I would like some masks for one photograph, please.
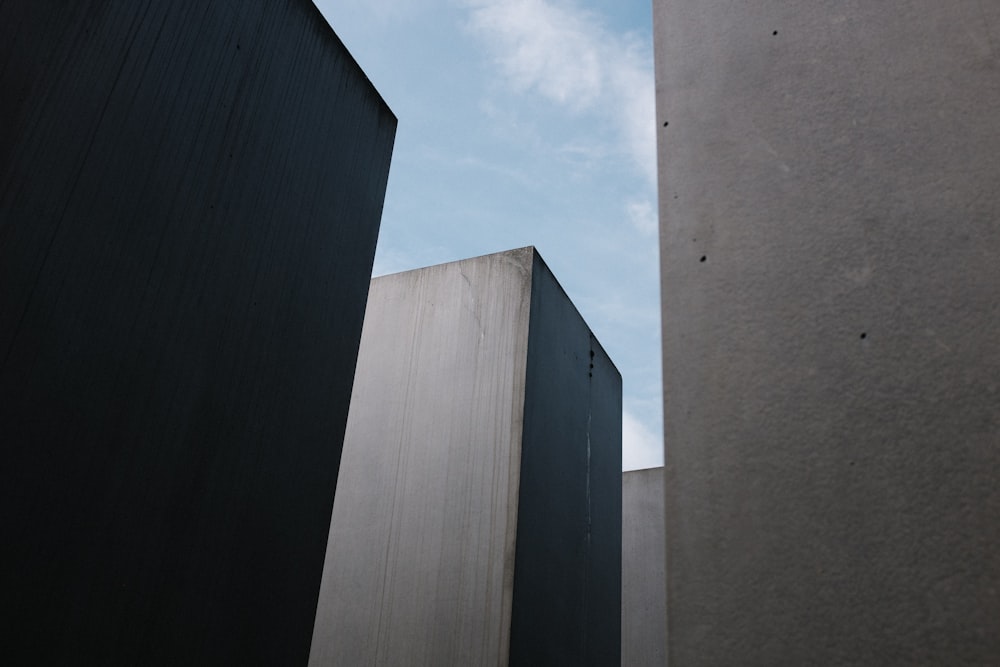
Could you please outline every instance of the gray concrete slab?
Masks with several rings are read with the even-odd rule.
[[[1000,566],[995,547],[1000,540],[1000,261],[1000,86],[996,2],[899,0],[877,3],[804,1],[655,0],[654,7],[661,219],[669,650],[670,665],[990,665],[1000,663]]]
[[[664,489],[663,485],[664,469],[660,467],[649,469],[623,472],[622,491],[622,653],[621,664],[625,667],[664,667],[666,658],[666,609]]]
[[[369,665],[608,664],[619,656],[620,556],[621,377],[532,247],[379,278],[372,280],[310,659],[310,665]]]
[[[50,0],[0,1],[0,465],[0,518],[3,528],[4,654],[31,664],[286,665],[307,661],[341,447],[396,120],[314,5],[306,0],[113,0],[73,3]]]

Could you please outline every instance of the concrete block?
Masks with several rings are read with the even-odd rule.
[[[486,665],[503,664],[604,665],[618,663],[620,651],[621,466],[621,376],[533,247],[377,278],[371,285],[310,659],[310,665]]]
[[[627,667],[664,667],[666,654],[666,601],[663,467],[623,472],[622,492],[622,666]]]
[[[6,611],[4,652],[33,664],[303,664],[307,660],[337,471],[396,120],[312,3],[305,0],[112,0],[68,3],[54,0],[12,0],[0,3],[0,498],[5,562],[0,579]]]
[[[661,214],[669,652],[670,665],[1000,665],[1000,558],[1000,298],[1000,75],[1000,3],[923,0],[847,3],[812,0],[658,0],[654,2]]]

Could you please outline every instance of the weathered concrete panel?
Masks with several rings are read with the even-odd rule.
[[[0,472],[5,564],[0,584],[13,624],[7,626],[5,651],[39,664],[292,664],[306,661],[352,380],[396,120],[313,5],[305,0],[113,0],[69,3],[52,0],[0,1],[0,440],[4,457]]]
[[[620,540],[620,376],[535,251],[527,248],[374,279],[371,288],[313,641],[310,665],[410,665],[551,664],[609,664],[597,658],[618,653]],[[521,616],[539,628],[525,628]]]
[[[623,667],[664,667],[666,658],[666,598],[664,520],[664,469],[660,467],[623,473],[622,490],[622,610],[621,614]]]
[[[493,664],[506,657],[507,625],[499,621],[510,613],[517,510],[516,499],[531,280],[532,253],[526,250],[382,277],[372,280],[345,443],[338,499],[335,503],[310,665],[427,664]]]
[[[1000,664],[1000,565],[995,546],[1000,540],[1000,261],[1000,91],[997,2],[898,0],[882,2],[655,0],[655,22],[660,179],[665,416],[669,661],[671,665]]]

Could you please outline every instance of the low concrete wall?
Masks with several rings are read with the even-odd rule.
[[[533,248],[527,248],[379,278],[372,280],[310,659],[310,665],[459,665],[504,664],[602,665],[617,662],[620,648],[621,377]]]
[[[305,0],[107,0],[103,2],[0,1],[0,444],[0,492],[5,562],[0,581],[9,618],[3,652],[34,664],[301,665],[307,658],[354,370],[396,120],[313,4]]]
[[[664,667],[666,657],[666,601],[663,467],[623,472],[622,496],[622,667]]]

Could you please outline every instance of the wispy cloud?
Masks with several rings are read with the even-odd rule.
[[[626,213],[633,227],[643,234],[649,236],[654,236],[657,231],[657,214],[651,201],[645,200],[632,200],[626,204]]]
[[[619,34],[608,29],[597,15],[565,0],[463,0],[470,13],[470,27],[486,44],[506,81],[518,92],[533,92],[576,113],[598,113],[608,116],[618,127],[622,142],[635,165],[651,184],[655,182],[655,131],[654,98],[651,48],[649,42],[631,34]]]
[[[622,443],[623,455],[622,466],[623,470],[633,470],[654,467],[663,465],[663,457],[662,440],[641,422],[629,410],[623,410],[622,417]]]
[[[601,92],[603,75],[598,46],[593,37],[600,30],[591,14],[565,7],[559,7],[543,0],[473,0],[471,22],[474,29],[489,38],[503,72],[519,91],[534,90],[554,101],[578,110],[592,106]]]

